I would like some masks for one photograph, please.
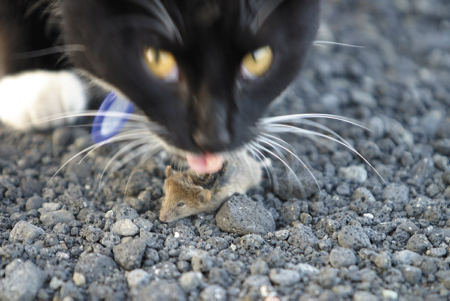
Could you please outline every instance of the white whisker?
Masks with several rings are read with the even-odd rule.
[[[337,139],[318,132],[313,131],[305,129],[298,128],[293,126],[281,124],[273,124],[270,126],[274,128],[267,129],[273,133],[290,133],[301,134],[307,136],[316,136],[324,138],[335,142],[342,145],[360,157],[366,164],[370,166],[373,171],[378,175],[385,185],[388,185],[384,179],[381,175],[372,165],[372,164],[350,145],[346,141],[345,143]],[[284,131],[281,129],[285,129]]]
[[[329,45],[335,45],[348,47],[357,48],[365,48],[365,46],[354,45],[350,44],[341,43],[329,41],[315,41],[312,43],[316,46],[325,46],[322,44]]]

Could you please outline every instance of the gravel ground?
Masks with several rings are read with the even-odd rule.
[[[165,164],[163,155],[156,156],[134,174],[123,199],[126,183],[134,164],[127,165],[106,182],[103,192],[96,194],[101,172],[118,147],[107,147],[92,154],[80,164],[69,164],[50,182],[52,176],[67,159],[92,143],[86,129],[62,128],[49,133],[15,133],[0,127],[0,257],[0,300],[76,300],[80,299],[189,300],[445,300],[450,299],[450,209],[448,203],[450,196],[450,117],[450,3],[446,0],[412,0],[342,1],[328,0],[324,5],[324,24],[319,39],[366,46],[362,49],[337,46],[314,47],[308,64],[296,84],[286,93],[285,101],[274,107],[273,114],[302,113],[329,113],[353,118],[372,128],[372,132],[341,122],[320,121],[341,135],[372,164],[386,181],[386,186],[372,169],[354,154],[336,143],[311,142],[303,137],[285,136],[320,181],[320,195],[313,180],[294,159],[286,158],[303,183],[303,193],[278,161],[274,163],[279,182],[274,193],[269,179],[246,195],[237,195],[214,216],[203,214],[168,224],[158,222],[158,200],[161,196]]]

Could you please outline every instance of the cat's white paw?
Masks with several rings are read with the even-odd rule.
[[[85,110],[87,103],[87,97],[86,90],[81,80],[73,74],[67,71],[54,72],[46,71],[33,71],[5,77],[0,80],[0,122],[17,129],[24,130],[35,128],[40,129],[46,129],[74,122],[75,118],[66,118],[54,120],[50,120],[53,116]]]

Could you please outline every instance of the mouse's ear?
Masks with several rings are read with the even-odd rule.
[[[211,194],[210,190],[206,189],[203,189],[197,196],[198,201],[202,202],[203,203],[209,202],[211,199]]]
[[[169,178],[175,174],[175,173],[172,168],[171,166],[167,166],[165,170],[166,178]]]

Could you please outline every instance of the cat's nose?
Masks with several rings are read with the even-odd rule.
[[[195,143],[198,147],[204,151],[211,152],[211,153],[223,151],[229,146],[231,142],[231,138],[229,133],[226,128],[217,128],[213,127],[197,129],[193,134],[193,139]]]

